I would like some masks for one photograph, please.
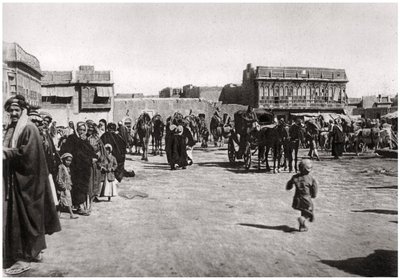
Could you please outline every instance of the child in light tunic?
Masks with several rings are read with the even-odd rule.
[[[101,169],[104,174],[105,172],[105,177],[101,192],[100,197],[108,197],[108,201],[111,201],[111,197],[116,196],[117,194],[117,182],[114,173],[118,165],[116,159],[112,154],[112,146],[109,144],[104,145],[106,153],[104,158]]]
[[[64,207],[68,208],[70,215],[70,219],[76,219],[79,217],[74,216],[72,210],[72,201],[71,196],[72,182],[70,172],[70,167],[73,157],[70,153],[64,153],[61,157],[62,163],[59,165],[57,177],[57,187],[60,198],[58,210],[59,216],[61,215],[61,208]]]
[[[286,187],[287,190],[291,190],[295,185],[295,194],[293,200],[292,207],[297,210],[301,211],[301,215],[298,219],[299,225],[299,231],[302,232],[307,231],[308,229],[305,224],[307,219],[308,220],[313,223],[314,218],[312,198],[316,198],[317,192],[317,183],[315,179],[309,174],[312,168],[312,162],[308,159],[303,159],[299,164],[299,168],[300,172],[292,177],[287,184]]]

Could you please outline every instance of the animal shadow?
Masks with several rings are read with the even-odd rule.
[[[250,227],[253,227],[261,229],[265,229],[282,231],[288,233],[294,232],[299,230],[297,229],[292,227],[286,226],[288,225],[270,226],[265,225],[257,224],[239,223],[238,225]]]
[[[390,250],[375,250],[375,252],[365,257],[352,258],[341,260],[320,260],[320,262],[325,264],[339,269],[348,273],[357,275],[365,277],[398,277],[398,270],[397,265],[398,261],[398,252]]]
[[[373,213],[382,214],[393,215],[397,215],[398,213],[398,211],[396,210],[377,209],[367,209],[363,210],[352,210],[352,212],[365,213]]]

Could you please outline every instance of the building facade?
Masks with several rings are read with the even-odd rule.
[[[293,67],[277,67],[257,66],[255,70],[249,63],[243,73],[242,85],[228,85],[224,87],[220,101],[226,103],[234,101],[236,104],[251,105],[255,107],[262,107],[271,109],[278,115],[286,117],[291,113],[310,112],[318,112],[322,111],[329,112],[342,113],[347,102],[346,85],[348,81],[345,70],[341,69],[317,68]]]
[[[194,86],[190,84],[188,85],[183,86],[183,91],[181,97],[182,98],[200,98],[215,102],[217,102],[218,101],[222,91],[222,87],[214,86]]]
[[[78,71],[44,71],[42,82],[42,109],[52,115],[57,124],[66,126],[69,121],[84,121],[88,119],[96,121],[103,119],[111,122],[113,117],[114,97],[114,83],[111,71],[95,71],[94,66],[80,66]]]
[[[13,95],[19,94],[24,96],[31,107],[37,108],[42,105],[41,90],[41,80],[43,75],[41,71],[39,60],[34,56],[28,53],[20,46],[16,43],[9,43],[3,42],[3,105],[7,99]]]
[[[180,98],[182,94],[182,89],[180,88],[175,88],[167,87],[163,89],[159,92],[159,97],[162,98]]]
[[[358,115],[364,118],[375,119],[379,119],[381,116],[397,111],[397,101],[395,97],[378,95],[379,96],[363,96],[355,108],[352,108],[352,115]]]

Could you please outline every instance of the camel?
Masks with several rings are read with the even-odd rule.
[[[148,146],[151,133],[152,129],[152,124],[151,119],[149,114],[145,112],[143,112],[139,117],[137,121],[137,132],[139,136],[140,142],[142,144],[142,148],[143,154],[141,159],[147,161],[148,161]]]

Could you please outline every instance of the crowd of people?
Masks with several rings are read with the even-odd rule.
[[[3,267],[7,268],[5,273],[11,275],[19,274],[30,269],[30,261],[41,261],[43,251],[46,247],[45,234],[51,234],[61,230],[59,218],[62,212],[67,212],[72,220],[78,218],[75,214],[87,216],[91,214],[93,203],[105,197],[109,202],[117,193],[117,186],[124,176],[134,176],[134,171],[127,172],[124,167],[126,151],[128,144],[119,131],[115,123],[108,123],[103,119],[97,124],[93,121],[89,120],[75,124],[71,122],[63,135],[55,145],[54,141],[57,133],[56,122],[53,122],[50,114],[31,109],[22,94],[11,97],[5,104],[4,108],[10,118],[3,132],[3,242],[4,246],[3,257]]]
[[[30,269],[30,261],[41,261],[43,251],[46,247],[45,234],[52,234],[61,230],[59,219],[64,211],[73,219],[78,219],[77,215],[90,216],[94,203],[104,198],[109,201],[117,194],[118,185],[125,176],[134,176],[134,172],[125,170],[126,154],[131,150],[137,136],[130,119],[115,124],[102,119],[97,123],[91,120],[82,121],[75,123],[70,121],[62,136],[58,138],[58,127],[50,114],[30,108],[24,97],[18,94],[6,101],[4,108],[10,118],[3,134],[3,240],[4,248],[3,259],[7,274],[16,275]],[[309,120],[304,123],[299,119],[287,123],[283,119],[274,121],[280,132],[283,149],[285,169],[287,163],[290,173],[294,168],[297,173],[297,153],[302,144],[306,143],[309,148],[308,158],[319,160],[318,145],[322,130],[317,121]],[[180,113],[176,113],[167,119],[165,129],[165,150],[170,170],[185,169],[193,163],[192,150],[196,143],[188,118],[184,118]],[[287,184],[288,190],[295,186],[296,190],[293,207],[301,211],[299,222],[299,231],[306,231],[305,220],[313,221],[311,198],[316,197],[317,183],[309,174],[312,165],[310,160],[302,160],[299,166],[299,171]],[[343,155],[348,125],[342,125],[342,120],[338,118],[326,123],[327,141],[333,157],[337,159]],[[257,116],[250,106],[243,116],[249,130],[257,130]],[[218,109],[213,116],[221,119]],[[203,128],[199,129],[207,129],[203,118]],[[240,144],[249,139],[243,137]]]

